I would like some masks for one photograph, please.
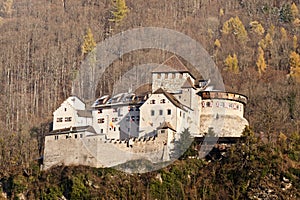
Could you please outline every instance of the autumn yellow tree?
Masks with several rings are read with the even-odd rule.
[[[294,19],[297,18],[299,12],[298,9],[297,5],[293,2],[291,6],[291,12]]]
[[[294,51],[293,50],[290,54],[289,58],[290,72],[290,76],[296,80],[298,82],[300,82],[300,55]]]
[[[296,50],[298,46],[298,40],[296,35],[294,35],[293,38],[293,49]]]
[[[258,47],[258,58],[256,63],[258,71],[260,75],[264,72],[265,72],[267,66],[265,62],[264,54],[264,50],[260,47]]]
[[[263,28],[262,24],[257,21],[253,21],[249,24],[250,26],[252,31],[261,36],[265,33],[265,29]]]
[[[220,40],[218,39],[216,39],[214,43],[215,48],[220,48],[221,46]]]
[[[281,27],[280,30],[281,35],[281,39],[282,41],[286,41],[287,39],[287,32],[285,28]]]
[[[84,37],[84,41],[82,47],[81,45],[82,54],[86,54],[90,52],[96,47],[96,43],[93,36],[92,32],[90,28],[88,28],[87,31],[86,35]]]
[[[258,43],[259,47],[263,48],[261,49],[266,49],[271,47],[273,44],[273,40],[270,33],[267,33],[265,37],[266,38],[264,38]]]
[[[238,59],[235,53],[232,55],[234,56],[228,55],[224,62],[225,66],[227,67],[226,69],[236,74],[239,73]]]
[[[4,2],[3,0],[1,4],[0,2],[0,15],[2,15],[4,17],[10,17],[12,13],[13,9],[12,8],[13,4],[13,0],[4,0]]]
[[[117,24],[123,20],[126,16],[128,12],[129,11],[127,5],[126,7],[126,3],[125,0],[115,0],[114,2],[113,0],[114,7],[112,12],[113,16],[113,18],[109,20]]]
[[[237,15],[235,18],[232,17],[223,24],[222,30],[223,34],[232,34],[237,38],[239,42],[244,43],[246,43],[248,40],[248,34],[242,22]]]

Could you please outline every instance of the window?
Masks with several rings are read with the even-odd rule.
[[[180,113],[180,118],[182,116],[182,112],[180,111],[179,115]]]
[[[165,133],[165,130],[162,130],[160,131],[162,135],[163,134]]]
[[[98,123],[104,123],[104,118],[99,118],[98,121]]]
[[[163,104],[167,101],[165,99],[161,99],[160,102],[162,104]]]
[[[135,121],[135,116],[131,116],[131,121]]]
[[[138,116],[136,116],[136,121],[139,121],[140,119],[140,117]]]
[[[118,108],[113,108],[113,112],[118,112]]]
[[[155,115],[155,111],[153,110],[151,110],[151,116],[154,116]]]
[[[64,108],[65,113],[67,110],[67,108]]]
[[[157,79],[160,79],[161,78],[161,74],[159,72],[157,75]]]
[[[220,102],[219,106],[221,107],[225,107],[224,102]]]
[[[57,118],[57,122],[63,122],[63,118],[61,117],[59,118]]]
[[[172,73],[172,79],[175,79],[176,78],[176,74],[174,73]]]
[[[171,115],[171,109],[168,109],[167,112],[168,115]]]
[[[130,121],[130,117],[128,116],[126,116],[126,121]]]
[[[55,140],[58,140],[58,136],[55,136]]]
[[[134,107],[128,107],[128,111],[134,111]]]
[[[83,134],[80,134],[80,138],[84,137],[83,136]]]
[[[101,128],[100,133],[103,134],[103,129],[102,130]]]
[[[140,111],[139,107],[136,107],[135,111]]]
[[[65,117],[65,122],[71,122],[72,121],[72,117]]]
[[[185,118],[185,113],[183,113],[183,118]]]
[[[159,110],[159,115],[163,115],[163,110]]]
[[[77,134],[75,134],[75,139],[77,139]]]
[[[112,128],[115,130],[113,131],[116,131],[116,127]]]
[[[155,100],[151,100],[150,103],[151,104],[155,104]]]
[[[116,118],[112,118],[112,122],[117,122],[118,120],[117,116]]]
[[[165,73],[165,79],[169,78],[168,77],[168,73]]]
[[[103,113],[103,109],[98,109],[98,114]]]
[[[206,102],[206,106],[209,107],[211,107],[211,102]]]

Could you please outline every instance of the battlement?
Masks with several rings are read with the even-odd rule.
[[[202,91],[198,93],[202,98],[203,100],[208,99],[222,99],[235,101],[245,104],[243,105],[247,104],[248,98],[246,96],[236,93],[227,92],[215,91]]]

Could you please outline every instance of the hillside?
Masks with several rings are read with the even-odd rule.
[[[3,190],[12,198],[21,193],[26,193],[29,199],[42,197],[47,194],[62,194],[69,198],[77,199],[70,191],[74,184],[80,187],[79,193],[86,194],[92,192],[87,198],[98,196],[112,196],[111,190],[120,189],[114,198],[134,198],[154,199],[182,197],[217,199],[225,196],[229,198],[250,198],[257,190],[274,189],[278,199],[296,199],[295,195],[299,194],[299,188],[294,187],[299,179],[300,79],[300,51],[299,47],[300,27],[300,1],[236,0],[188,0],[184,1],[170,0],[127,0],[128,13],[116,23],[113,11],[117,9],[112,1],[82,0],[67,1],[55,0],[36,1],[22,0],[1,0],[0,5],[0,91],[0,157],[0,181]],[[128,175],[109,169],[93,169],[81,167],[58,167],[48,172],[39,172],[37,168],[42,151],[42,137],[49,129],[53,111],[71,94],[72,81],[87,54],[81,49],[89,28],[96,44],[113,35],[129,29],[148,26],[169,28],[183,33],[201,43],[212,57],[222,74],[227,91],[242,93],[250,98],[245,114],[256,137],[260,135],[263,140],[253,151],[256,153],[252,161],[239,159],[239,146],[226,158],[217,162],[207,163],[197,160],[182,160],[169,167],[158,172],[140,175]],[[160,63],[172,54],[161,50],[148,49],[131,52],[116,60],[99,80],[96,96],[112,92],[114,83],[132,66],[148,63]],[[285,176],[292,182],[294,188],[285,193],[278,187]],[[94,186],[89,184],[88,180],[99,183]],[[252,163],[262,168],[249,168]],[[255,178],[245,174],[253,171]],[[235,178],[234,173],[243,175]],[[70,177],[73,170],[76,176]],[[216,188],[220,188],[219,194]]]

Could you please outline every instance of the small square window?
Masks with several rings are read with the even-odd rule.
[[[136,121],[139,121],[140,119],[140,117],[138,116],[136,116]]]
[[[151,104],[155,104],[155,100],[151,100],[150,103]]]
[[[130,121],[130,117],[128,116],[126,116],[126,121]]]
[[[171,115],[171,109],[168,109],[167,112],[168,115]]]
[[[61,117],[59,118],[57,118],[57,122],[63,122],[63,118]]]
[[[135,116],[131,116],[131,121],[135,121]]]
[[[118,108],[113,108],[113,112],[118,112]]]
[[[72,121],[72,117],[65,117],[65,122],[71,122]]]
[[[165,99],[161,99],[160,102],[162,104],[163,104],[167,101]]]
[[[99,120],[98,118],[98,123],[104,123],[104,118],[100,118]]]
[[[151,110],[151,116],[154,116],[155,115],[155,111],[153,110]]]
[[[163,110],[159,110],[159,115],[163,115]]]
[[[103,109],[98,109],[98,114],[103,113]]]

